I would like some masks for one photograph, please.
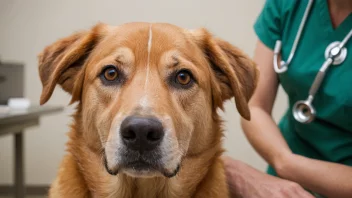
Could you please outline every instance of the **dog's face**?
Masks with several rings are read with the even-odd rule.
[[[183,158],[188,155],[195,155],[209,148],[221,135],[221,131],[214,128],[214,119],[217,107],[221,108],[224,101],[234,96],[238,110],[244,118],[249,119],[249,112],[247,103],[255,88],[257,77],[257,71],[253,63],[237,49],[224,41],[214,38],[204,29],[191,31],[167,24],[132,23],[114,27],[100,24],[87,32],[81,32],[61,40],[46,48],[39,58],[39,69],[43,87],[41,103],[45,103],[50,97],[56,84],[60,84],[66,91],[72,94],[72,102],[80,101],[80,127],[87,145],[97,152],[102,150],[104,161],[107,170],[111,175],[120,172],[136,177],[148,177],[162,175],[170,177],[176,174]]]

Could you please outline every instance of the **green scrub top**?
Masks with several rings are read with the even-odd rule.
[[[326,76],[313,102],[316,112],[316,119],[312,122],[308,124],[302,124],[296,121],[292,114],[292,107],[297,100],[306,100],[310,88],[317,73],[325,60],[324,53],[327,46],[334,41],[342,41],[352,27],[352,13],[335,29],[332,25],[327,0],[315,0],[312,6],[298,45],[295,55],[286,72],[278,75],[280,83],[287,94],[289,107],[283,116],[278,126],[289,146],[294,153],[311,158],[343,164],[352,166],[352,37],[346,45],[348,51],[347,57],[343,63],[337,66],[330,66]],[[283,60],[287,60],[290,52],[299,26],[309,0],[267,0],[262,11],[258,17],[254,27],[254,29],[259,39],[270,49],[274,49],[276,40],[282,40],[282,48],[281,53]],[[275,171],[272,167],[268,167],[268,173],[272,175],[276,175]]]

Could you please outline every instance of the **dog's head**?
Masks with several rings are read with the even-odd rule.
[[[40,104],[45,104],[51,96],[56,84],[60,84],[63,89],[72,95],[72,102],[79,101],[79,126],[86,143],[93,150],[103,149],[106,169],[111,174],[122,172],[131,176],[142,177],[162,175],[170,177],[177,172],[183,157],[200,153],[208,149],[221,134],[213,122],[217,118],[216,109],[222,107],[224,101],[234,97],[238,111],[246,119],[250,119],[250,113],[247,104],[255,88],[258,74],[255,64],[238,49],[223,40],[217,39],[204,29],[190,31],[168,24],[129,23],[116,27],[100,24],[85,32],[80,32],[60,40],[46,48],[39,56],[39,71],[43,87]]]

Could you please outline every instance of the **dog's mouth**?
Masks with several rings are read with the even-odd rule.
[[[175,169],[170,171],[166,169],[162,166],[157,163],[153,164],[142,159],[139,159],[135,161],[127,162],[121,164],[117,166],[118,168],[113,169],[109,168],[107,162],[106,157],[104,157],[104,163],[106,171],[111,175],[116,175],[119,173],[124,173],[132,177],[150,177],[163,176],[169,178],[176,176],[180,169],[180,165],[179,163]]]
[[[174,171],[169,171],[165,169],[157,164],[151,164],[147,162],[142,160],[138,160],[138,161],[131,162],[123,166],[123,172],[129,175],[136,177],[150,177],[160,175],[160,173],[164,176],[170,178],[175,176],[179,171],[179,164]]]

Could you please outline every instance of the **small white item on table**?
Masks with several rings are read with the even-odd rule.
[[[8,105],[0,105],[0,114],[8,114],[6,113],[10,112],[10,107],[9,109]]]
[[[10,109],[17,110],[21,110],[28,109],[30,106],[30,100],[26,98],[10,98],[8,101],[8,106]]]

